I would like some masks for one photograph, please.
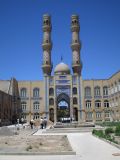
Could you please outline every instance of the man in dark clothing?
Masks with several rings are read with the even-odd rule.
[[[30,121],[31,129],[33,129],[33,121],[32,120]]]

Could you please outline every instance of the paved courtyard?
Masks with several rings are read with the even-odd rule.
[[[2,155],[0,156],[0,160],[36,160],[97,160],[119,160],[120,158],[120,156],[115,156],[112,154],[119,153],[120,153],[120,150],[113,146],[96,138],[95,136],[94,138],[90,132],[88,133],[67,133],[68,138],[71,144],[74,151],[76,151],[76,155],[50,155],[44,156],[46,155],[40,156],[41,155],[25,156],[8,156]],[[37,135],[38,135],[42,134],[40,129],[36,134]]]

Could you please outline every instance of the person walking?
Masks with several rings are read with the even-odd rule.
[[[48,127],[47,126],[47,119],[48,118],[44,117],[44,128]]]
[[[42,117],[41,118],[40,122],[41,128],[42,129],[43,129],[44,123],[44,121]]]
[[[33,129],[33,124],[34,120],[32,118],[30,122],[31,129]]]

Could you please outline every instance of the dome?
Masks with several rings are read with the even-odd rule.
[[[70,70],[67,64],[66,64],[62,62],[60,63],[55,67],[54,72],[56,74],[70,74]]]

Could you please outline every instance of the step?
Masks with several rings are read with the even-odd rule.
[[[46,129],[49,130],[77,130],[90,129],[94,129],[96,127],[79,127],[73,128],[75,127],[70,127],[68,128],[56,128]]]
[[[45,131],[42,132],[45,133],[75,133],[86,132],[90,132],[94,129],[92,128],[81,128],[83,129],[79,128],[75,128],[77,129],[71,128],[68,129],[64,128],[61,129],[60,127],[59,129],[57,128],[53,129],[48,129]]]

